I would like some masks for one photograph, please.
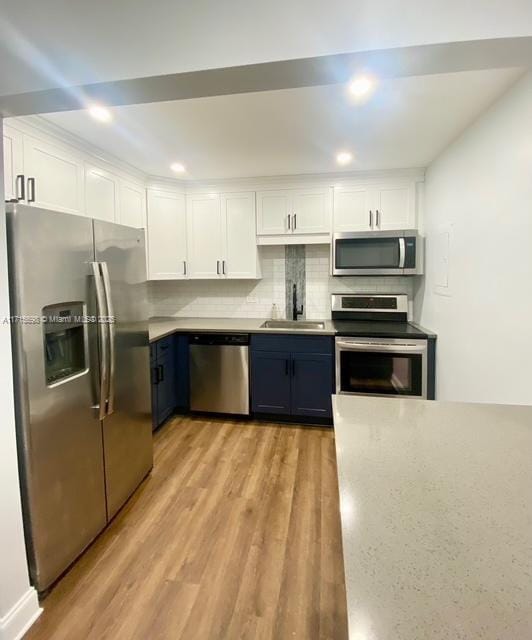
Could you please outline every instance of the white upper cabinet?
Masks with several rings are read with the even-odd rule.
[[[223,255],[222,272],[225,277],[234,279],[259,278],[260,274],[256,236],[255,205],[255,194],[251,192],[245,193],[230,193],[221,195],[221,210],[224,251]]]
[[[392,183],[388,184],[368,185],[360,184],[340,186],[334,189],[333,224],[334,232],[349,232],[416,229],[416,182]]]
[[[365,231],[371,228],[371,221],[370,219],[372,206],[373,192],[366,186],[362,185],[351,187],[339,187],[334,190],[334,231],[339,232],[346,232]]]
[[[19,131],[8,126],[4,125],[3,130],[3,150],[5,200],[21,199],[24,194],[24,180],[23,173],[24,169],[23,160],[23,136]]]
[[[377,186],[375,194],[375,225],[378,230],[390,230],[411,229],[416,227],[416,221],[415,184],[401,185]]]
[[[83,161],[78,155],[63,148],[24,134],[24,172],[26,176],[26,201],[40,207],[80,215],[84,215],[84,166]]]
[[[119,220],[121,224],[137,228],[145,228],[147,224],[146,219],[146,189],[142,186],[121,180],[120,184],[119,199],[120,203],[119,210]]]
[[[257,236],[285,236],[323,234],[329,234],[331,229],[332,193],[329,187],[322,188],[288,189],[273,191],[257,191]]]
[[[291,212],[291,198],[292,194],[290,190],[282,190],[278,191],[260,191],[256,193],[257,201],[257,235],[281,235],[290,233],[289,222],[289,216]]]
[[[112,174],[97,167],[87,165],[85,173],[85,212],[88,217],[110,222],[118,222],[119,192],[119,186],[118,179]]]
[[[223,245],[220,194],[195,194],[187,196],[187,238],[189,277],[197,279],[208,279],[217,278],[223,275]]]
[[[181,193],[159,191],[149,189],[147,195],[147,232],[148,254],[148,274],[150,280],[184,279],[187,275],[187,237],[185,196]]]
[[[318,189],[308,189],[294,190],[292,194],[291,216],[291,223],[292,233],[299,234],[330,233],[331,227],[332,195],[330,188]]]

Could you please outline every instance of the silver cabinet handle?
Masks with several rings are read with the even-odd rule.
[[[217,260],[217,275],[220,275],[220,262],[221,261]]]
[[[373,214],[371,210],[369,212],[369,227],[372,228],[373,228]]]
[[[186,276],[187,274],[187,266],[186,261],[183,261],[183,275]]]
[[[99,419],[104,420],[106,412],[107,393],[109,381],[108,346],[108,342],[107,335],[108,325],[98,321],[97,326],[99,346],[100,364],[100,395],[98,408],[99,410]],[[92,261],[91,266],[94,278],[98,319],[105,314],[105,299],[103,287],[100,263]]]
[[[28,202],[35,202],[35,179],[34,177],[30,177],[27,181],[28,191]]]
[[[294,214],[293,217],[294,217],[293,228],[295,231],[297,227],[297,214]]]
[[[16,176],[16,198],[18,201],[25,200],[25,176],[22,174],[20,174]]]
[[[380,215],[379,210],[376,210],[376,227],[380,227]]]
[[[222,262],[222,274],[225,275],[226,275],[226,262],[224,259]]]
[[[106,262],[101,262],[101,268],[103,279],[105,300],[107,309],[109,356],[109,379],[108,390],[107,415],[111,415],[114,410],[115,386],[115,332],[114,311],[112,299],[111,288],[108,266]]]
[[[287,216],[287,226],[288,230],[291,230],[291,217],[289,213]]]

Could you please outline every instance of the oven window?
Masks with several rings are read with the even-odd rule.
[[[340,239],[336,240],[335,252],[336,260],[336,268],[355,269],[369,269],[398,268],[400,259],[399,252],[399,243],[398,238],[359,238],[357,239]]]
[[[341,391],[345,393],[355,393],[398,396],[402,395],[422,397],[422,354],[409,354],[345,351],[340,351],[340,360]]]

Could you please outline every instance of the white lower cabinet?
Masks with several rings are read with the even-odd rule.
[[[3,131],[3,157],[5,200],[12,200],[21,198],[24,194],[24,178],[23,173],[24,169],[23,156],[23,135],[19,131],[4,124]]]
[[[121,224],[137,228],[146,228],[147,224],[146,215],[146,189],[142,186],[121,180],[119,194],[119,220]]]
[[[371,185],[358,184],[354,185],[342,185],[334,189],[333,222],[333,230],[338,233],[347,232],[398,230],[416,229],[416,182]]]
[[[231,279],[255,279],[260,277],[260,268],[256,238],[255,193],[249,192],[245,193],[237,193],[221,194],[221,212],[224,246],[222,271],[224,276]]]
[[[26,201],[36,206],[79,215],[84,215],[85,211],[84,192],[84,167],[83,160],[74,153],[64,148],[24,134],[24,171],[26,178]]]
[[[118,179],[112,174],[97,167],[87,165],[85,172],[85,214],[89,217],[110,222],[119,222],[118,218],[119,196],[119,186]]]
[[[147,232],[148,254],[148,279],[155,280],[182,279],[188,276],[186,208],[185,196],[181,193],[148,190],[147,197]]]

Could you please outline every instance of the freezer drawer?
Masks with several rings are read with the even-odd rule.
[[[248,347],[249,337],[243,334],[215,335],[204,334],[197,336],[191,336],[189,345],[190,367],[190,409],[194,411],[249,415],[249,372]]]

